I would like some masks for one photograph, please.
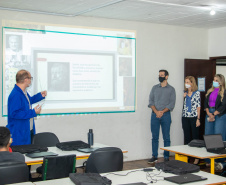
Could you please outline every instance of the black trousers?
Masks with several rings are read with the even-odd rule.
[[[31,144],[34,136],[34,132],[33,129],[31,130],[30,131],[31,142]]]
[[[28,166],[29,170],[29,180],[32,181],[31,170],[31,165]],[[33,129],[31,130],[30,131],[31,142],[31,144],[34,136],[34,134]]]
[[[199,127],[196,127],[196,125],[197,117],[191,117],[193,118],[186,117],[182,117],[182,126],[184,133],[184,144],[187,145],[191,140],[195,139],[199,139]]]

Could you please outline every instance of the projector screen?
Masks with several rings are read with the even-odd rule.
[[[25,24],[21,27],[3,27],[3,57],[2,100],[3,104],[2,111],[2,116],[7,116],[7,99],[16,82],[15,79],[16,73],[21,69],[28,70],[33,78],[32,85],[27,90],[31,96],[43,90],[47,90],[47,97],[43,102],[39,102],[42,106],[41,115],[52,114],[98,113],[117,112],[135,112],[136,96],[136,43],[135,32],[131,31],[120,31],[91,28],[75,28],[64,26],[58,26],[41,25],[37,27],[40,29],[29,29]]]

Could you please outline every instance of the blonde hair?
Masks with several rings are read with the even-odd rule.
[[[188,76],[184,79],[186,80],[187,78],[191,83],[191,91],[193,92],[198,90],[198,89],[195,78],[192,76]],[[184,91],[188,91],[188,87],[187,89],[185,85],[184,86]]]
[[[221,74],[217,74],[213,77],[216,77],[218,79],[219,85],[220,85],[218,94],[221,96],[221,101],[222,101],[224,97],[225,85],[225,77]],[[214,91],[214,88],[212,83],[212,87],[209,89],[208,90],[206,96],[207,97],[210,93]]]

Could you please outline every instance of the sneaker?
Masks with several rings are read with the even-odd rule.
[[[169,158],[164,158],[164,162],[170,161],[169,160]]]
[[[199,159],[195,159],[193,164],[195,165],[199,165],[200,160]]]
[[[158,158],[157,158],[153,156],[149,161],[148,159],[148,163],[151,164],[155,162],[157,162]]]
[[[215,163],[214,166],[215,166],[215,170],[223,170],[223,166],[222,163]]]

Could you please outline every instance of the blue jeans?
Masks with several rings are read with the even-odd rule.
[[[226,162],[222,162],[223,169],[226,169]]]
[[[151,123],[152,141],[152,155],[157,158],[158,156],[159,140],[159,136],[160,126],[161,124],[163,138],[164,142],[164,147],[170,146],[170,131],[171,119],[171,115],[169,111],[165,113],[164,113],[162,117],[161,118],[157,118],[155,113],[153,112],[152,111],[151,119]],[[168,151],[164,151],[164,158],[169,158],[169,153]]]
[[[219,116],[215,116],[215,121],[211,122],[209,122],[207,121],[208,115],[206,115],[205,124],[205,135],[220,134],[221,134],[224,141],[226,141],[226,114],[225,114],[220,117]],[[209,111],[211,113],[212,113],[216,110],[214,108],[210,108]]]

